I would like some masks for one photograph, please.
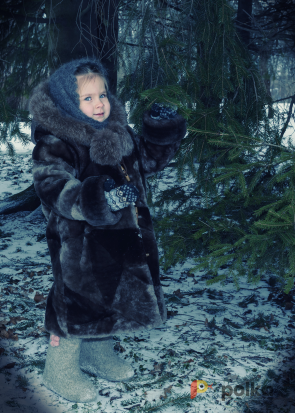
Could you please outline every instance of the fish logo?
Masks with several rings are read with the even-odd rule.
[[[213,390],[212,385],[214,384],[208,385],[206,381],[202,380],[194,380],[191,384],[191,399],[195,398],[198,393],[204,393],[207,391],[209,387]]]

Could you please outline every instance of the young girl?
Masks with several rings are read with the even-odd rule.
[[[54,282],[48,296],[45,319],[45,326],[51,337],[43,378],[46,386],[68,400],[75,402],[90,402],[96,399],[96,390],[81,369],[111,381],[129,380],[134,374],[133,368],[113,352],[112,336],[160,326],[166,319],[166,310],[159,278],[158,252],[146,198],[146,177],[163,169],[175,154],[186,131],[185,120],[179,115],[162,109],[156,118],[145,112],[143,120],[143,136],[137,137],[127,123],[124,107],[108,90],[106,71],[98,60],[85,58],[62,65],[50,78],[35,89],[30,100],[30,110],[33,116],[32,139],[36,145],[33,152],[33,176],[36,191],[41,200],[43,212],[48,222],[46,235],[52,263]]]

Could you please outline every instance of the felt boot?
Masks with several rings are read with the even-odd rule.
[[[127,362],[123,360],[114,352],[112,339],[106,338],[108,339],[83,339],[81,346],[80,359],[80,368],[84,371],[95,375],[110,381],[126,381],[133,377],[134,371],[132,367]]]
[[[59,395],[68,400],[74,402],[91,402],[95,400],[97,396],[97,391],[87,376],[80,371],[79,364],[79,358],[82,339],[68,339],[60,338],[59,346],[53,348],[49,343],[47,354],[44,373],[43,376],[43,382],[47,388],[55,392]]]

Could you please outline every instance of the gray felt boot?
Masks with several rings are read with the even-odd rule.
[[[82,370],[100,377],[101,378],[111,381],[125,381],[131,379],[134,375],[134,370],[128,363],[116,355],[113,348],[113,340],[108,338],[106,339],[83,339],[81,346],[80,359],[80,367]]]
[[[43,376],[43,382],[47,388],[55,392],[59,395],[68,400],[74,402],[91,402],[95,400],[97,396],[97,391],[87,376],[80,371],[79,364],[79,358],[82,339],[68,339],[60,338],[59,346],[53,348],[49,343],[47,354],[45,368]]]

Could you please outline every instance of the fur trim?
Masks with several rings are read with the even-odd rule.
[[[174,118],[168,119],[154,119],[149,116],[148,112],[145,112],[143,118],[143,137],[148,141],[154,144],[161,145],[169,145],[180,141],[186,132],[186,121],[181,115],[177,114]]]
[[[111,101],[111,112],[108,121],[108,126],[104,129],[96,130],[87,124],[62,114],[55,105],[49,94],[48,81],[40,83],[34,90],[29,105],[29,109],[33,116],[36,123],[57,137],[62,138],[70,142],[72,141],[77,144],[89,147],[91,160],[100,165],[115,165],[121,162],[122,158],[131,154],[134,145],[131,136],[126,130],[127,124],[126,114],[123,106],[116,97],[112,96]]]

